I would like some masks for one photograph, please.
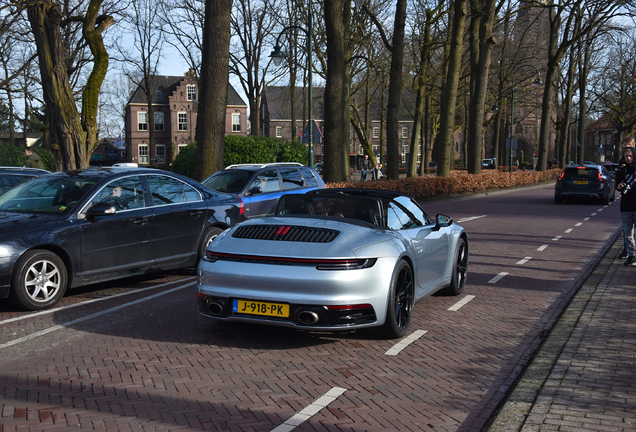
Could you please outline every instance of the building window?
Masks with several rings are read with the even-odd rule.
[[[155,99],[158,101],[162,100],[162,91],[160,90],[156,90]]]
[[[196,86],[194,85],[187,85],[187,100],[196,100]]]
[[[402,138],[408,138],[408,129],[407,127],[403,127],[402,130]]]
[[[179,112],[178,115],[178,130],[181,131],[187,131],[187,113],[185,112]]]
[[[178,152],[180,153],[186,146],[186,144],[179,144],[178,147]]]
[[[157,144],[156,147],[156,159],[157,163],[159,163],[164,164],[166,160],[165,155],[165,145],[161,144]]]
[[[239,113],[233,113],[232,116],[232,131],[235,132],[241,132],[241,114]]]
[[[138,130],[141,131],[147,131],[148,129],[148,123],[147,112],[138,112]]]
[[[379,127],[374,127],[373,130],[373,138],[379,138]]]
[[[373,145],[372,147],[374,154],[374,155],[379,156],[379,145]]]
[[[154,114],[154,122],[155,120],[154,126],[154,130],[157,131],[163,131],[164,129],[164,113],[162,112],[157,112],[155,113]]]
[[[148,145],[146,144],[141,144],[138,146],[139,162],[141,164],[148,164]]]
[[[417,158],[417,162],[420,163],[421,161],[421,145],[418,145]]]
[[[276,138],[282,138],[282,126],[276,126]]]

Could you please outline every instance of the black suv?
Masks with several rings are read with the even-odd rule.
[[[246,218],[251,218],[265,215],[278,201],[281,196],[288,192],[301,193],[320,188],[325,188],[324,182],[318,173],[310,167],[297,163],[271,163],[267,164],[240,164],[227,166],[225,170],[216,172],[202,182],[206,186],[216,191],[235,194],[244,202],[244,210]]]
[[[48,171],[36,168],[16,167],[0,167],[0,194],[25,181],[37,176],[50,173]]]
[[[576,198],[599,199],[603,205],[615,200],[615,182],[611,174],[604,166],[598,165],[585,164],[583,165],[570,165],[565,168],[557,180],[555,187],[555,203],[562,203],[564,199]]]

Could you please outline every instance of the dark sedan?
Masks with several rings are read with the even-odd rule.
[[[615,182],[612,176],[606,168],[600,165],[594,165],[584,164],[582,165],[571,165],[565,168],[555,183],[555,195],[554,199],[557,204],[561,203],[566,199],[574,199],[581,198],[595,200],[599,200],[603,204],[607,204],[615,199]]]
[[[15,186],[34,177],[49,173],[49,171],[37,168],[15,167],[4,167],[0,167],[0,195]]]
[[[244,219],[242,201],[233,195],[219,193],[185,177],[159,170],[113,168],[51,173],[19,185],[0,196],[0,298],[9,298],[16,306],[29,310],[45,309],[57,303],[67,289],[148,272],[195,266],[210,242],[225,229]]]

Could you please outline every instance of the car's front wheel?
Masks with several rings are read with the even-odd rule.
[[[468,258],[468,247],[466,241],[461,238],[458,241],[455,253],[451,279],[451,283],[443,292],[443,294],[454,296],[460,294],[464,289],[467,276]]]
[[[412,270],[409,264],[405,261],[401,260],[396,267],[392,279],[386,318],[385,322],[380,329],[381,334],[385,337],[391,339],[399,338],[404,336],[409,328],[414,302],[414,279]]]
[[[67,287],[67,271],[63,261],[55,254],[46,250],[32,250],[24,254],[16,263],[12,279],[10,299],[15,306],[34,311],[48,308],[56,304],[63,296]]]
[[[206,230],[200,245],[199,248],[197,263],[202,259],[205,254],[205,252],[210,243],[224,230],[218,227],[211,227]]]

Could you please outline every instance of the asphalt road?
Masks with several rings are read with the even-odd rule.
[[[607,206],[584,202],[554,205],[552,184],[426,204],[425,209],[431,216],[443,212],[461,223],[469,233],[470,261],[467,288],[459,297],[434,296],[417,305],[409,336],[400,341],[377,340],[371,333],[317,334],[270,327],[220,323],[197,315],[193,270],[104,284],[69,293],[56,309],[35,314],[15,311],[8,304],[0,303],[0,423],[2,431],[81,430],[119,431],[124,430],[317,431],[338,430],[480,431],[568,301],[616,236],[619,225],[618,201]]]

